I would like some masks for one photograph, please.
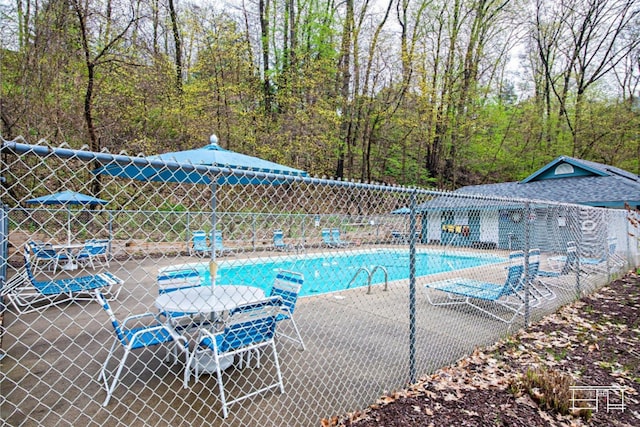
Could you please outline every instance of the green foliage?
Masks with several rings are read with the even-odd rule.
[[[522,380],[524,391],[528,394],[540,405],[543,410],[548,410],[555,411],[563,415],[569,414],[569,406],[571,399],[571,393],[569,388],[572,384],[571,377],[558,371],[548,370],[545,368],[527,369],[527,370]]]
[[[502,60],[494,56],[507,46],[501,30],[495,20],[509,20],[510,4],[485,19],[466,8],[453,20],[447,1],[413,5],[407,20],[407,52],[402,56],[394,35],[385,27],[371,52],[374,30],[382,18],[379,12],[355,9],[356,20],[362,18],[362,24],[351,36],[348,90],[342,99],[341,50],[344,21],[343,10],[324,0],[293,2],[294,13],[284,19],[282,3],[272,5],[269,35],[269,74],[274,106],[265,112],[264,78],[258,22],[217,11],[214,7],[187,5],[179,11],[185,63],[182,93],[175,91],[174,45],[162,24],[155,28],[143,9],[137,24],[158,32],[130,31],[99,60],[93,95],[93,118],[98,140],[109,151],[150,154],[205,145],[211,132],[219,136],[222,146],[308,170],[313,175],[332,176],[344,146],[344,178],[423,186],[455,186],[522,179],[558,155],[570,155],[613,165],[639,174],[638,137],[640,113],[632,101],[615,96],[594,84],[580,97],[569,87],[563,114],[556,97],[545,98],[544,78],[533,63],[527,92],[506,75]],[[77,19],[63,3],[53,3],[32,17],[28,34],[14,34],[16,50],[3,50],[0,55],[1,134],[6,138],[28,134],[33,141],[45,137],[55,144],[65,141],[77,149],[88,142],[83,106],[87,74]],[[109,21],[88,21],[89,49],[94,58],[125,21],[120,15]],[[565,113],[574,121],[578,107],[582,108],[579,124],[563,119]]]
[[[159,212],[160,211],[177,212],[188,212],[187,208],[183,205],[178,203],[179,204],[174,204],[167,201],[165,201],[162,205],[158,207]]]

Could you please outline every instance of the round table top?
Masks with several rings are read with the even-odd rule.
[[[265,298],[265,294],[263,290],[257,287],[240,285],[219,285],[215,286],[200,286],[177,290],[159,295],[154,305],[161,311],[166,312],[177,312],[195,314],[206,314],[225,311],[232,309],[240,305],[259,301]]]

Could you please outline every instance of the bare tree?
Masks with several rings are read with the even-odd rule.
[[[640,14],[640,8],[635,0],[564,0],[551,10],[547,9],[547,5],[539,0],[536,5],[536,36],[540,58],[543,63],[546,80],[558,104],[559,117],[570,130],[572,137],[572,155],[583,157],[590,151],[590,146],[581,139],[582,114],[587,90],[610,72],[639,45],[640,39],[623,37]],[[574,92],[576,96],[570,98],[569,94]]]
[[[70,0],[73,11],[77,18],[81,48],[83,52],[87,75],[84,99],[84,117],[91,150],[97,152],[101,151],[100,141],[95,130],[93,111],[94,89],[96,74],[96,68],[107,63],[117,63],[123,59],[114,55],[115,51],[125,40],[128,33],[138,18],[134,13],[135,9],[132,5],[127,16],[119,28],[108,41],[100,46],[97,51],[93,51],[96,44],[91,41],[93,31],[89,26],[92,16],[99,13],[92,10],[87,2],[83,3],[79,0]],[[100,194],[100,183],[97,177],[93,177],[92,186],[93,194]],[[94,167],[100,167],[96,163]]]
[[[352,129],[350,117],[350,102],[351,64],[353,31],[355,26],[354,19],[354,0],[346,0],[346,15],[343,26],[341,47],[339,52],[337,82],[338,89],[336,92],[340,94],[341,101],[340,112],[341,120],[339,136],[339,148],[335,175],[336,179],[344,177],[345,156],[346,147],[350,146],[352,139]]]
[[[263,99],[265,112],[269,115],[272,111],[273,105],[273,98],[270,67],[270,26],[269,22],[270,4],[270,0],[259,0],[260,30],[261,38],[262,56],[263,78]]]
[[[183,93],[182,92],[182,74],[183,70],[182,59],[182,47],[180,33],[178,25],[178,19],[174,2],[174,0],[168,0],[169,12],[171,22],[172,26],[172,31],[174,43],[175,52],[174,52],[176,72],[176,82],[175,87],[179,94]]]

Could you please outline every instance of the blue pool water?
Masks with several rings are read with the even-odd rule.
[[[265,259],[261,261],[247,260],[220,260],[216,284],[222,285],[229,284],[259,286],[268,293],[278,270],[290,270],[304,273],[305,280],[300,296],[315,295],[345,290],[358,270],[363,267],[371,271],[377,266],[382,266],[388,272],[388,282],[409,278],[409,250],[375,250],[336,254],[317,254],[305,256]],[[416,277],[502,262],[507,259],[491,255],[479,254],[445,254],[435,251],[416,252]],[[349,287],[367,286],[367,274],[361,271],[357,278]],[[372,277],[372,284],[384,284],[384,272],[378,269]],[[204,283],[211,283],[207,264],[203,264],[199,271]]]

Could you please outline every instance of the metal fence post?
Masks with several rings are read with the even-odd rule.
[[[257,214],[251,214],[252,220],[252,249],[255,253],[257,246],[257,238],[256,219]]]
[[[525,220],[524,229],[524,275],[525,297],[525,311],[524,315],[525,319],[525,328],[529,327],[530,319],[530,291],[531,285],[530,281],[529,262],[530,238],[531,230],[530,232],[532,214],[529,202],[525,202],[524,209],[524,216]]]
[[[631,236],[633,236],[633,231],[631,228],[631,220],[630,216],[632,215],[632,211],[627,211],[624,216],[625,228],[626,230],[625,234],[626,244],[625,259],[627,262],[626,266],[628,267],[635,266],[635,262],[631,264],[631,255],[632,257],[631,248]]]
[[[611,281],[612,275],[612,255],[610,252],[609,229],[609,225],[611,220],[611,216],[605,211],[603,210],[600,212],[601,216],[601,221],[604,225],[604,229],[602,235],[603,247],[604,245],[603,251],[606,261],[607,277],[607,281]]]
[[[583,238],[582,235],[582,222],[580,217],[581,209],[576,207],[572,209],[575,211],[574,217],[576,221],[577,244],[576,253],[576,299],[580,298],[582,293],[581,290],[581,271],[580,258],[582,255]]]
[[[416,382],[416,324],[416,276],[416,193],[414,190],[410,197],[410,227],[409,231],[410,235],[409,243],[409,377],[412,384]]]
[[[187,211],[186,220],[185,244],[186,246],[187,252],[189,255],[190,251],[190,242],[191,238],[190,223],[191,216],[189,211]]]
[[[0,288],[1,292],[6,281],[8,252],[8,237],[9,233],[8,224],[8,215],[5,204],[1,204],[0,215]],[[5,309],[3,298],[0,298],[0,313],[3,313]],[[0,336],[0,342],[1,340],[1,334]]]
[[[2,291],[6,281],[8,254],[8,243],[9,229],[8,214],[5,204],[0,203],[1,208],[0,211],[0,263],[1,261],[0,270],[0,291]],[[4,333],[5,335],[4,326],[4,319],[0,324],[0,360],[2,360],[6,354],[2,344]],[[0,297],[0,312],[4,316],[5,311],[4,298]]]

